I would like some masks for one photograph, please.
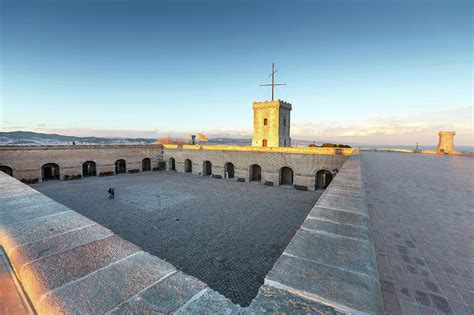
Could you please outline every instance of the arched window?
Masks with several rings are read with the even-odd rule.
[[[46,163],[48,164],[44,164],[41,169],[42,171],[42,179],[45,180],[59,180],[60,178],[59,167],[57,164],[53,163]]]
[[[176,169],[175,163],[175,159],[174,158],[170,158],[169,161],[169,170],[171,170],[175,171]]]
[[[115,162],[115,173],[117,174],[126,173],[126,161],[124,159],[120,159]]]
[[[192,161],[190,159],[186,159],[185,162],[185,173],[192,173]]]
[[[9,176],[13,176],[13,172],[12,168],[8,167],[9,166],[0,165],[0,171],[5,173],[9,175]]]
[[[293,185],[293,171],[291,168],[287,167],[282,167],[280,170],[280,185]]]
[[[319,170],[316,174],[316,184],[315,189],[324,189],[328,187],[331,182],[333,178],[333,176],[331,172],[327,170]]]
[[[250,172],[249,177],[250,181],[256,181],[260,182],[262,177],[261,174],[261,168],[259,165],[255,164],[252,164],[250,168]]]
[[[207,161],[204,161],[203,164],[203,175],[212,175],[212,166],[211,162]]]
[[[230,162],[229,162],[225,164],[224,169],[224,178],[234,178],[234,164]]]
[[[144,158],[142,161],[142,171],[150,171],[151,169],[151,162],[150,158]]]
[[[87,161],[83,163],[82,168],[82,176],[85,177],[92,176],[96,176],[96,163],[93,161]]]

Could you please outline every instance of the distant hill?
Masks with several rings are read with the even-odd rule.
[[[12,132],[0,132],[0,145],[34,146],[43,145],[71,145],[74,141],[76,145],[114,145],[121,144],[152,144],[157,140],[150,138],[114,138],[92,137],[86,137],[68,136],[56,134],[49,134],[24,131],[16,131]],[[251,145],[251,139],[246,139],[242,138],[238,139],[221,137],[219,138],[210,138],[208,144],[213,144],[246,145]],[[292,143],[294,145],[306,146],[314,141],[306,140],[294,140],[293,138]]]

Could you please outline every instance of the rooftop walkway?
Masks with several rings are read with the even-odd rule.
[[[474,159],[470,157],[456,156],[363,152],[361,154],[366,193],[373,232],[384,301],[386,310],[392,314],[469,314],[474,313],[474,223],[473,219],[474,203]]]

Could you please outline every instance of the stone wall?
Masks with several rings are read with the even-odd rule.
[[[225,164],[229,162],[234,165],[235,173],[235,177],[241,178],[250,181],[250,169],[252,165],[256,164],[261,167],[262,182],[269,181],[278,186],[280,182],[280,171],[282,167],[290,167],[293,171],[293,184],[306,186],[311,190],[315,190],[316,178],[316,173],[320,170],[325,170],[329,171],[342,166],[348,155],[352,153],[353,149],[313,148],[271,148],[236,146],[210,145],[206,146],[194,145],[185,145],[181,146],[173,145],[164,145],[164,149],[163,158],[167,164],[167,168],[170,169],[170,159],[174,159],[176,172],[185,172],[185,161],[188,159],[192,161],[192,174],[203,174],[203,165],[206,160],[212,163],[212,174],[224,177],[225,169]]]
[[[4,146],[0,147],[0,166],[7,166],[13,170],[13,176],[18,179],[31,179],[38,178],[41,182],[42,174],[42,165],[49,163],[54,163],[59,165],[60,176],[62,180],[67,175],[82,175],[82,166],[85,161],[92,161],[96,163],[97,173],[104,172],[115,172],[115,161],[122,159],[126,160],[127,170],[134,169],[142,170],[142,160],[145,158],[150,158],[152,168],[158,166],[158,161],[162,159],[162,147],[157,145],[78,145],[76,146],[43,146],[21,147]]]

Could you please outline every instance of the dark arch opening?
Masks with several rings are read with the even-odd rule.
[[[259,165],[255,164],[252,164],[250,168],[250,173],[249,175],[250,181],[256,181],[260,182],[261,180],[261,168]]]
[[[203,175],[212,175],[212,165],[210,161],[204,161],[203,164]]]
[[[185,162],[185,173],[192,173],[192,161],[190,159],[186,159]]]
[[[142,171],[150,171],[151,169],[151,162],[150,158],[144,158],[142,161]]]
[[[42,180],[59,180],[60,178],[59,166],[57,164],[53,163],[47,163],[42,166]]]
[[[175,160],[174,158],[170,158],[169,161],[169,170],[171,170],[175,171],[176,169]]]
[[[0,165],[0,171],[4,172],[5,173],[10,176],[13,176],[13,172],[12,168],[11,168],[7,166]]]
[[[280,185],[293,185],[293,171],[291,168],[287,167],[282,167],[280,171]]]
[[[316,185],[315,189],[326,189],[329,185],[331,182],[333,178],[333,174],[329,171],[325,170],[319,170],[316,175]]]
[[[87,161],[83,163],[82,168],[82,176],[85,177],[92,176],[96,176],[96,163],[93,161]]]
[[[226,178],[234,178],[234,164],[230,162],[227,162],[224,167],[225,177]]]
[[[126,161],[124,159],[120,159],[115,162],[115,173],[117,174],[126,173]]]

